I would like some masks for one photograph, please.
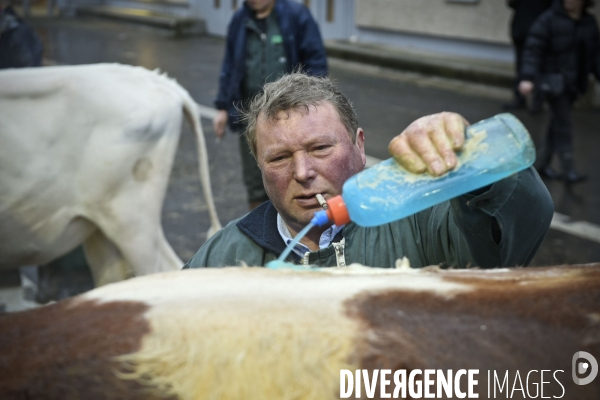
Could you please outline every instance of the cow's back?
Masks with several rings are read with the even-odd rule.
[[[17,69],[0,71],[0,187],[6,188],[0,192],[0,267],[13,266],[48,261],[94,230],[94,220],[117,202],[117,207],[126,207],[127,201],[115,199],[118,195],[131,192],[160,192],[156,187],[165,188],[177,145],[182,118],[182,101],[181,88],[167,77],[143,68],[112,64]],[[132,212],[137,212],[135,204],[131,204]],[[163,203],[160,194],[156,200]]]
[[[524,385],[526,372],[536,370],[527,384],[540,383],[540,370],[554,371],[563,388],[546,372],[545,396],[567,394],[564,398],[597,399],[600,392],[600,380],[586,386],[576,386],[571,379],[571,358],[578,350],[600,355],[600,265],[482,271],[463,271],[370,269],[356,266],[310,272],[274,271],[261,268],[235,268],[192,270],[142,277],[97,289],[66,303],[60,303],[42,310],[0,318],[0,333],[5,339],[0,360],[11,367],[13,380],[0,382],[0,392],[35,384],[34,368],[43,368],[47,386],[62,389],[62,372],[72,364],[79,383],[93,391],[138,390],[146,384],[157,395],[169,394],[184,399],[220,398],[225,399],[255,398],[270,399],[293,398],[322,399],[339,397],[340,370],[381,370],[452,369],[478,369],[478,396],[485,399],[487,371],[495,371],[502,377],[509,370],[511,387],[518,370]],[[36,353],[19,359],[20,349],[42,343],[54,349],[57,344],[46,340],[48,331],[61,344],[60,330],[53,326],[80,327],[81,332],[69,335],[60,361],[47,356],[41,364]],[[27,329],[27,317],[38,313],[36,329]],[[119,370],[118,378],[106,379],[105,369]],[[97,341],[94,352],[86,346]],[[100,370],[88,374],[91,365]],[[19,328],[28,335],[17,335]]]

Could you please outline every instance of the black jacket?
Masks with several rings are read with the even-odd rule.
[[[584,11],[580,20],[576,21],[569,17],[561,2],[556,2],[549,10],[545,12],[536,20],[529,33],[525,46],[521,75],[523,79],[533,81],[538,76],[549,73],[560,73],[564,76],[566,90],[573,93],[579,92],[584,93],[587,87],[588,76],[591,72],[600,80],[600,34],[596,20],[592,15]]]
[[[536,19],[551,6],[553,0],[509,0],[509,6],[514,9],[514,12],[511,24],[511,37],[515,43],[523,42],[526,40],[529,30]]]
[[[33,30],[20,18],[19,18],[10,6],[0,10],[0,69],[5,68],[15,68],[41,66],[43,49],[41,42]]]

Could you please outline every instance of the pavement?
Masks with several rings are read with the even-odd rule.
[[[352,101],[366,134],[366,153],[374,160],[388,158],[387,143],[415,118],[440,111],[456,111],[473,123],[501,112],[501,104],[511,99],[511,90],[506,85],[464,75],[449,77],[419,69],[398,70],[400,53],[416,65],[414,50],[409,53],[380,46],[327,41],[328,53],[346,51],[345,55],[329,59],[331,77]],[[149,69],[159,68],[175,78],[203,108],[206,116],[211,114],[224,47],[224,39],[198,35],[178,36],[167,30],[101,19],[80,17],[72,19],[35,17],[29,21],[43,40],[47,64],[78,64],[113,62],[143,66]],[[559,182],[545,181],[554,200],[557,213],[554,224],[531,265],[552,265],[600,262],[600,170],[600,158],[596,156],[600,145],[600,113],[593,108],[581,107],[575,110],[574,118],[576,130],[575,150],[578,167],[590,175],[590,181],[569,187]],[[194,137],[188,126],[184,126],[163,209],[162,218],[166,237],[182,260],[188,260],[204,241],[209,224],[197,174],[197,160]],[[203,117],[203,127],[206,135],[214,196],[221,221],[226,223],[247,213],[245,192],[241,177],[239,151],[236,136],[229,134],[220,142],[215,141],[210,119]],[[456,59],[446,58],[443,68],[441,58],[431,57],[422,59],[445,70],[479,71],[477,76],[495,76],[505,80],[510,66],[487,62],[476,65],[470,61],[461,66]],[[548,112],[533,116],[523,109],[515,112],[529,130],[537,146],[541,143],[548,121]],[[369,54],[371,62],[359,62],[357,54]],[[383,60],[386,56],[398,63],[378,64],[372,60]],[[349,45],[354,51],[352,56],[348,51]]]
[[[458,57],[454,55],[437,53],[411,48],[403,48],[382,44],[375,44],[341,40],[324,42],[328,56],[338,60],[351,61],[366,65],[381,67],[404,72],[413,72],[426,76],[443,78],[454,81],[458,80],[474,84],[482,84],[489,87],[506,88],[511,89],[515,82],[515,68],[514,63],[504,61],[479,58]],[[580,98],[578,106],[585,108],[600,108],[600,85],[592,81],[590,88],[586,94]]]
[[[405,72],[413,72],[425,75],[477,83],[504,88],[512,88],[514,84],[515,69],[514,63],[498,60],[462,57],[449,54],[435,53],[412,47],[400,47],[383,44],[363,43],[356,40],[326,40],[325,45],[329,57],[340,60],[356,62],[366,65],[388,68]],[[205,24],[203,20],[197,20],[135,8],[116,7],[105,5],[83,6],[78,7],[77,15],[85,15],[158,27],[171,30],[176,37],[185,34],[205,34]],[[593,107],[600,108],[600,84],[591,83],[589,92],[579,101],[579,107]],[[47,11],[42,7],[33,7],[30,15],[36,17],[43,17]]]
[[[412,48],[400,48],[383,44],[372,44],[343,40],[327,40],[325,46],[329,57],[371,65],[454,79],[462,79],[470,82],[510,88],[513,83],[514,65],[508,62],[459,57],[424,51]],[[78,7],[78,16],[93,16],[110,20],[122,21],[163,28],[168,30],[172,30],[175,36],[182,35],[182,24],[191,24],[193,20],[172,15],[158,13],[140,9],[99,5],[85,5]],[[31,9],[30,14],[32,18],[46,18],[46,8],[37,6]],[[194,32],[204,34],[204,27]],[[202,21],[198,21],[199,25],[203,25]]]
[[[477,59],[461,57],[406,48],[400,48],[389,45],[364,43],[347,41],[326,41],[326,50],[330,57],[400,70],[447,78],[464,80],[469,82],[509,88],[514,84],[514,64],[505,62],[486,59]]]

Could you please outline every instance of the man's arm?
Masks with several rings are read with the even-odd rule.
[[[522,266],[529,264],[540,246],[549,228],[553,215],[554,206],[550,195],[536,171],[532,167],[497,182],[481,193],[472,193],[450,200],[452,217],[458,229],[458,234],[454,234],[452,240],[456,246],[466,248],[476,265],[483,268]]]
[[[303,7],[298,16],[298,24],[300,35],[298,39],[298,46],[299,62],[303,65],[303,69],[307,74],[317,76],[328,76],[327,57],[320,32],[318,26],[307,9]]]
[[[523,59],[520,74],[522,80],[519,86],[519,90],[522,95],[527,96],[534,88],[534,82],[539,73],[544,54],[549,44],[551,32],[550,31],[550,13],[544,13],[534,22],[530,30],[525,43],[525,47],[523,53]]]
[[[425,249],[429,263],[463,267],[471,264],[486,267],[525,265],[530,262],[547,232],[553,213],[553,205],[550,195],[536,172],[530,168],[495,183],[487,188],[477,190],[430,209],[416,216],[419,225],[423,227]],[[442,113],[421,118],[413,123],[401,134],[391,141],[389,149],[394,158],[407,169],[415,173],[428,172],[432,175],[439,176],[456,167],[456,151],[463,147],[464,139],[464,129],[468,123],[460,115],[453,113]]]
[[[230,88],[232,71],[234,67],[235,41],[237,21],[236,22],[235,15],[228,27],[225,53],[219,77],[219,86],[217,95],[214,102],[215,106],[219,111],[213,122],[213,124],[217,137],[223,137],[228,119],[228,110],[231,104],[232,100],[229,96],[231,92]]]

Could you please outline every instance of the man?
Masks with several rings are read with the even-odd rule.
[[[553,0],[507,0],[508,6],[512,8],[514,12],[511,24],[511,37],[515,51],[515,70],[516,76],[514,88],[514,97],[511,102],[503,105],[505,110],[512,110],[525,108],[526,104],[525,97],[521,95],[518,89],[519,83],[521,79],[519,75],[522,67],[522,57],[525,43],[529,30],[536,19],[551,6]],[[534,113],[541,111],[542,103],[541,95],[536,94],[535,98],[532,104],[531,112]]]
[[[245,133],[262,173],[265,186],[270,200],[240,219],[230,223],[204,244],[195,256],[186,264],[186,268],[231,266],[244,262],[249,265],[263,265],[279,256],[292,237],[309,222],[321,206],[314,195],[319,194],[328,199],[341,193],[343,182],[365,167],[364,133],[349,102],[328,79],[292,74],[264,86],[264,93],[254,99],[244,116],[247,126]],[[404,219],[380,226],[366,228],[352,224],[312,229],[301,242],[302,246],[294,250],[288,261],[323,266],[342,266],[353,262],[374,267],[393,267],[397,259],[407,256],[414,268],[438,264],[460,267],[472,266],[489,267],[526,265],[531,261],[549,226],[553,213],[553,204],[548,192],[535,171],[530,168],[487,187],[443,203]],[[439,176],[457,166],[456,152],[463,146],[466,121],[458,114],[442,113],[418,119],[390,142],[389,151],[406,168],[413,172]]]
[[[273,81],[285,73],[300,69],[311,75],[327,76],[326,55],[318,27],[307,8],[301,4],[291,0],[247,0],[233,16],[228,29],[226,50],[219,82],[219,91],[214,104],[219,111],[213,122],[217,137],[223,137],[227,124],[234,133],[244,130],[238,120],[238,109],[242,102],[250,99],[261,90],[264,83]],[[240,145],[244,182],[246,186],[250,210],[268,199],[262,183],[261,174],[243,136],[240,135]]]
[[[9,1],[0,0],[0,69],[9,68],[17,68],[41,66],[43,49],[41,42],[35,33],[15,12]]]
[[[529,95],[534,88],[534,82],[541,82],[540,87],[544,90],[551,110],[551,119],[548,131],[536,166],[541,175],[553,179],[563,179],[567,183],[576,183],[586,180],[587,176],[576,171],[574,162],[572,107],[579,93],[585,93],[588,82],[588,74],[593,73],[600,81],[600,35],[596,19],[585,10],[593,3],[589,0],[560,0],[555,3],[552,8],[540,16],[531,29],[526,45],[521,75],[523,79],[519,86],[520,92],[525,96]],[[562,174],[550,168],[553,154],[556,152],[562,165]]]

